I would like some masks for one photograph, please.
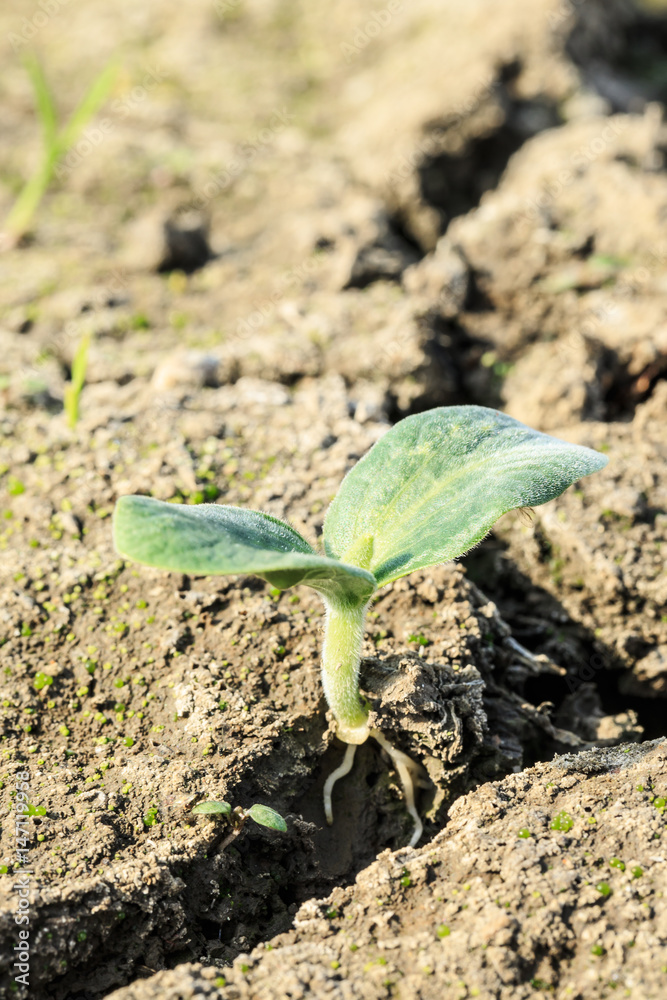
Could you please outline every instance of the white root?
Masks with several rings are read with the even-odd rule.
[[[371,729],[369,733],[389,756],[398,775],[404,792],[406,807],[414,823],[414,830],[408,846],[415,847],[423,834],[423,824],[416,807],[415,796],[415,787],[428,787],[428,783],[424,779],[424,768],[406,754],[394,747],[380,731]],[[336,782],[352,770],[357,744],[348,743],[343,761],[328,777],[325,783],[323,792],[325,816],[328,824],[333,825],[332,791]]]
[[[348,743],[343,761],[340,766],[333,771],[328,777],[325,783],[323,792],[324,800],[324,807],[327,823],[332,826],[333,820],[332,795],[333,787],[338,779],[348,774],[352,768],[357,747],[358,744]]]
[[[421,785],[419,778],[423,769],[407,755],[393,746],[379,730],[371,730],[371,735],[389,755],[397,772],[403,788],[407,810],[414,822],[414,830],[408,846],[415,847],[421,838],[423,831],[423,824],[415,805],[415,780]]]

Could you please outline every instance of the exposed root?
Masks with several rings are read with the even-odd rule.
[[[566,673],[565,669],[554,664],[543,654],[535,654],[528,650],[515,639],[511,636],[506,636],[504,640],[505,647],[511,650],[515,657],[523,666],[527,668],[527,673],[533,676],[540,676],[546,673],[551,673],[563,677]]]
[[[324,807],[327,823],[332,826],[333,820],[332,797],[333,787],[338,779],[348,774],[353,765],[357,744],[348,743],[343,761],[339,767],[332,771],[325,782],[323,794],[324,800]]]
[[[389,756],[398,775],[404,792],[406,807],[414,822],[414,830],[408,846],[413,847],[419,842],[423,832],[423,824],[416,807],[415,796],[415,787],[424,788],[429,786],[423,767],[403,752],[394,747],[379,730],[370,730],[369,734],[376,740]],[[328,826],[333,824],[332,794],[335,783],[350,772],[353,765],[357,744],[348,743],[343,761],[327,778],[323,790],[324,809]]]
[[[413,847],[417,845],[423,833],[423,825],[415,804],[415,784],[424,785],[420,778],[423,770],[420,765],[404,753],[393,746],[379,730],[371,730],[371,735],[389,755],[397,772],[403,788],[407,809],[414,822],[415,827],[408,846]]]

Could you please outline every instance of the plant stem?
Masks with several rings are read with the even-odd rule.
[[[220,851],[224,850],[241,832],[244,824],[242,823],[237,827],[231,830],[231,831],[220,844],[217,849]]]
[[[327,823],[333,823],[332,793],[335,782],[349,773],[353,765],[356,746],[365,742],[369,736],[373,736],[390,757],[397,772],[404,791],[407,809],[414,822],[414,828],[409,847],[416,846],[424,829],[415,804],[415,783],[423,769],[416,762],[393,746],[378,730],[371,730],[368,723],[370,709],[362,703],[359,694],[359,670],[365,618],[369,602],[356,602],[352,599],[333,599],[327,594],[324,598],[327,613],[322,658],[323,685],[326,698],[336,720],[336,736],[348,745],[342,764],[329,775],[324,786],[324,807]]]
[[[324,600],[327,611],[322,658],[322,673],[324,692],[337,724],[337,736],[344,742],[357,745],[365,742],[369,735],[368,718],[369,710],[362,702],[359,695],[359,670],[364,624],[368,603],[339,600],[326,596]]]

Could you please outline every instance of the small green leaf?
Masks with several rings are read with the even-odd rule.
[[[87,123],[97,112],[105,102],[111,90],[117,75],[117,64],[111,60],[93,81],[85,95],[57,136],[56,144],[59,155],[64,155],[71,146],[75,142]]]
[[[208,801],[197,804],[192,810],[193,814],[208,815],[215,815],[219,814],[224,815],[230,815],[232,810],[231,806],[228,802]]]
[[[355,566],[349,566],[317,554],[303,537],[288,524],[261,512],[217,504],[188,505],[167,503],[143,496],[124,496],[118,500],[114,514],[114,541],[119,554],[153,567],[196,575],[251,574],[260,576],[281,589],[304,583],[326,594],[347,595],[357,600],[366,600],[375,590],[375,580],[372,574]]]
[[[246,813],[257,823],[261,825],[277,831],[283,832],[287,832],[287,826],[285,821],[281,815],[271,808],[267,806],[259,804],[254,804]]]
[[[57,130],[57,112],[53,95],[45,76],[40,62],[32,52],[26,52],[23,57],[23,61],[30,78],[37,105],[37,112],[43,129],[45,145],[49,146],[53,143]]]
[[[533,430],[501,412],[478,406],[439,407],[404,419],[387,432],[349,472],[325,517],[324,536],[326,555],[368,568],[381,586],[414,571],[458,557],[481,540],[501,515],[517,507],[536,506],[558,497],[570,484],[608,464],[606,457],[590,449],[570,444]]]

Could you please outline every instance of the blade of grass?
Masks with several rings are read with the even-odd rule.
[[[23,61],[31,82],[37,106],[37,111],[43,130],[45,144],[47,148],[52,146],[57,132],[57,112],[52,92],[45,77],[41,64],[33,52],[29,52],[24,55]]]
[[[94,81],[81,102],[72,114],[66,124],[57,136],[58,156],[63,156],[73,144],[89,120],[94,116],[104,103],[108,96],[113,85],[117,72],[117,64],[113,60],[105,67]]]
[[[22,189],[6,220],[5,227],[5,235],[10,247],[15,245],[28,231],[33,218],[52,178],[55,165],[49,158],[44,158]]]
[[[36,111],[42,127],[43,137],[43,146],[39,164],[22,189],[7,218],[5,229],[12,243],[17,241],[27,230],[52,176],[57,157],[56,145],[57,123],[57,112],[52,94],[40,63],[34,53],[30,52],[24,55],[23,61],[31,82],[36,105]]]
[[[71,382],[65,387],[64,398],[64,405],[70,427],[74,428],[79,419],[80,411],[79,405],[81,392],[85,382],[88,360],[88,354],[92,335],[88,332],[83,335],[73,358],[71,370]]]
[[[115,62],[109,63],[94,80],[86,94],[65,125],[58,132],[57,125],[57,112],[52,94],[38,59],[33,53],[25,57],[24,62],[32,84],[38,117],[43,129],[43,149],[40,162],[20,192],[5,222],[5,237],[9,246],[16,245],[28,231],[38,208],[52,180],[57,163],[70,149],[87,123],[101,107],[109,94],[115,78],[117,69]]]

